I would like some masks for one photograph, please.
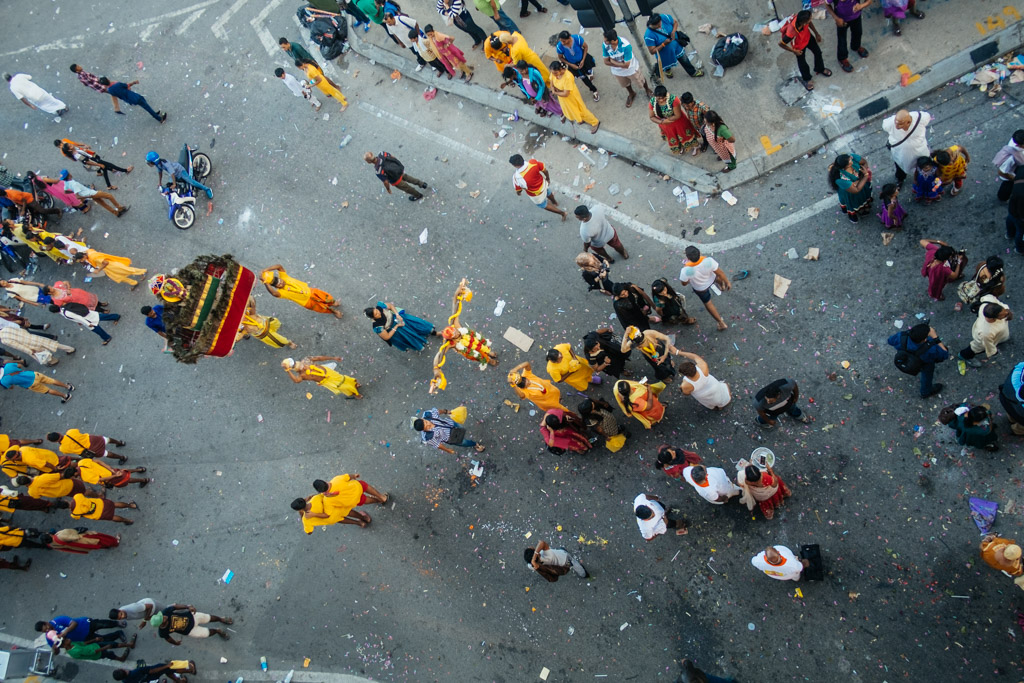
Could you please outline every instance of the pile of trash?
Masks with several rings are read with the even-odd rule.
[[[995,97],[1001,93],[1004,82],[1016,83],[1024,81],[1024,56],[1016,55],[1011,57],[1007,55],[994,62],[981,67],[975,71],[966,74],[957,81],[964,85],[979,86],[980,92],[986,92],[989,97]]]

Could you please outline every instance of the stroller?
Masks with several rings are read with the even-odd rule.
[[[348,24],[344,17],[339,14],[324,11],[308,5],[299,8],[297,15],[301,23],[310,30],[311,39],[319,46],[320,52],[324,59],[329,61],[335,59],[349,50],[348,39]]]

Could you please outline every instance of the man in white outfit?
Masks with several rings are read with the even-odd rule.
[[[296,97],[304,98],[309,101],[314,111],[319,111],[322,105],[320,101],[314,96],[308,83],[304,80],[301,83],[290,74],[286,73],[282,68],[275,68],[275,76],[280,79]]]
[[[882,129],[888,136],[887,144],[896,167],[896,182],[902,187],[903,181],[915,170],[917,158],[930,156],[930,148],[927,139],[927,128],[934,118],[929,113],[921,111],[911,112],[901,110],[882,121]]]
[[[724,504],[732,497],[740,494],[741,490],[732,482],[724,469],[715,467],[706,468],[700,464],[683,468],[682,476],[698,493],[702,497],[712,504]]]
[[[50,114],[61,116],[69,110],[65,103],[56,98],[33,82],[31,76],[21,73],[12,75],[6,72],[3,77],[9,84],[10,90],[18,99],[31,108],[42,110]]]
[[[763,551],[751,559],[751,564],[769,577],[779,580],[785,580],[800,581],[804,567],[809,566],[809,561],[800,559],[787,546],[777,545],[768,547]]]

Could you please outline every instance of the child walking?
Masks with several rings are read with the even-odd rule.
[[[907,213],[898,201],[899,187],[895,184],[890,183],[883,186],[881,191],[880,198],[881,211],[878,215],[884,226],[888,229],[901,229]]]

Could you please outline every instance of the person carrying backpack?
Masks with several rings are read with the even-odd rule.
[[[949,351],[938,336],[936,331],[927,323],[921,323],[908,330],[894,334],[888,338],[888,344],[896,349],[894,364],[902,373],[920,376],[920,394],[923,399],[939,394],[943,388],[943,383],[933,384],[935,364],[949,359]]]
[[[418,186],[424,189],[428,189],[428,184],[406,173],[404,165],[395,157],[385,151],[375,156],[372,152],[366,152],[363,159],[368,163],[374,165],[376,175],[390,195],[392,186],[408,194],[410,201],[416,201],[423,198],[423,194],[412,187]]]

